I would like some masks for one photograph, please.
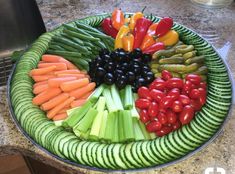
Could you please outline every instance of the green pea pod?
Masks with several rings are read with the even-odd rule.
[[[159,60],[159,64],[183,64],[184,63],[184,59],[181,57],[173,57],[169,58],[163,58]]]
[[[182,53],[183,54],[194,50],[194,46],[192,45],[187,45],[186,47],[182,47],[185,45],[181,45],[179,46],[178,46],[175,48],[175,52],[178,53]]]
[[[202,56],[198,56],[190,58],[185,61],[185,64],[188,65],[194,63],[203,63],[205,58],[203,55]]]

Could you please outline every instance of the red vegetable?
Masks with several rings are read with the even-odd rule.
[[[184,78],[187,80],[191,81],[193,84],[198,85],[199,85],[201,81],[201,77],[199,75],[193,74],[189,74]]]
[[[191,81],[187,80],[184,85],[183,87],[183,91],[184,91],[188,94],[191,90],[192,88],[193,90],[193,85]]]
[[[178,88],[174,88],[170,90],[167,95],[173,98],[173,100],[177,100],[179,98],[180,94],[180,90]]]
[[[189,97],[185,95],[180,95],[179,97],[179,101],[184,105],[189,105],[190,103],[191,102]]]
[[[173,124],[177,121],[177,117],[176,113],[169,109],[166,111],[167,121],[169,124]]]
[[[166,125],[168,122],[168,120],[166,114],[162,112],[159,112],[158,117],[157,115],[158,120],[162,125]]]
[[[138,90],[138,94],[139,98],[145,98],[151,100],[150,92],[148,88],[144,86],[140,87]]]
[[[165,89],[166,83],[165,81],[159,78],[155,79],[150,85],[149,88],[150,90],[154,89],[163,90]]]
[[[172,104],[174,100],[173,99],[171,96],[167,96],[163,98],[159,106],[160,111],[164,110],[171,107]]]
[[[173,130],[176,130],[180,128],[181,126],[181,125],[180,121],[177,120],[172,126]]]
[[[201,95],[199,90],[197,89],[192,89],[189,94],[189,97],[192,99],[198,99]]]
[[[151,118],[155,118],[158,114],[158,108],[159,110],[158,105],[156,102],[152,102],[149,107],[148,110],[148,114]]]
[[[151,102],[147,99],[137,99],[135,102],[135,106],[140,109],[148,109],[149,105],[150,107]]]
[[[165,97],[165,94],[161,91],[156,89],[152,89],[150,92],[150,95],[152,99],[159,103],[160,103],[163,97]]]
[[[144,110],[141,110],[139,114],[140,114],[140,120],[144,123],[146,123],[150,121],[150,118],[146,109],[142,109]]]
[[[166,87],[170,89],[175,88],[179,88],[179,89],[183,88],[184,84],[182,79],[178,78],[173,78],[169,79],[166,83]]]
[[[106,34],[114,38],[116,38],[118,32],[119,31],[115,29],[112,25],[111,19],[109,18],[105,18],[102,22],[101,26],[105,34]]]
[[[192,99],[190,103],[190,104],[195,111],[199,111],[201,109],[202,105],[199,100],[194,100]]]
[[[173,102],[172,107],[171,107],[173,111],[177,113],[182,111],[183,109],[183,104],[178,100],[177,100]]]
[[[162,77],[162,79],[166,81],[172,78],[173,77],[171,73],[169,71],[165,70],[164,69],[161,73]]]
[[[148,47],[143,50],[143,53],[148,54],[152,54],[157,51],[165,49],[165,45],[161,42],[158,42]]]
[[[165,126],[160,129],[162,130],[156,131],[156,135],[159,137],[161,137],[171,132],[173,129],[171,126]]]
[[[182,109],[184,110],[180,113],[179,117],[180,121],[182,124],[183,125],[187,124],[193,119],[194,115],[194,110],[192,106],[191,105],[187,105]]]
[[[199,88],[200,87],[206,90],[207,89],[207,85],[206,82],[202,82],[199,84]]]
[[[161,19],[157,26],[156,31],[156,33],[155,31],[157,37],[160,37],[164,35],[172,28],[173,24],[173,19],[169,17],[165,17]]]
[[[159,121],[155,121],[155,120],[151,122],[146,125],[146,129],[150,132],[154,132],[160,130],[162,126],[162,125]]]

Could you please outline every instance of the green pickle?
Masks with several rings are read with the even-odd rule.
[[[185,64],[188,65],[194,63],[203,63],[205,58],[203,55],[202,56],[198,56],[190,58],[185,61]]]
[[[159,64],[183,64],[184,63],[184,59],[181,57],[173,57],[169,58],[163,58],[159,60]]]

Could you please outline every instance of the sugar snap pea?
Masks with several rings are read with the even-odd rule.
[[[188,65],[194,63],[203,63],[205,58],[202,54],[201,56],[198,56],[190,58],[185,61],[185,64]]]
[[[194,50],[194,46],[192,45],[186,45],[186,47],[183,45],[179,45],[181,46],[177,46],[175,49],[175,52],[178,53],[182,53],[183,54]]]

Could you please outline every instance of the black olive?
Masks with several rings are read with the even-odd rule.
[[[107,63],[107,62],[111,62],[112,60],[110,56],[108,55],[104,55],[103,57],[103,61]]]
[[[120,76],[123,76],[124,74],[122,70],[121,69],[117,69],[115,70],[114,71],[114,76],[116,79]]]
[[[138,88],[145,85],[145,79],[141,77],[136,80],[136,85]]]
[[[109,55],[110,53],[108,49],[101,49],[99,52],[99,56],[102,57],[106,55]]]
[[[106,70],[104,68],[100,67],[99,66],[96,70],[96,77],[101,78],[103,78],[106,73]]]
[[[148,65],[144,65],[143,67],[142,65],[142,71],[149,72],[150,70],[149,66]]]
[[[113,84],[114,82],[114,77],[112,73],[106,73],[104,77],[104,82],[109,85]]]
[[[134,73],[136,74],[134,75],[139,75],[141,72],[141,67],[139,65],[135,64],[134,64],[132,68]]]
[[[125,52],[124,51],[120,51],[122,52],[119,52],[116,58],[117,63],[118,62],[125,61],[125,60],[127,56]]]
[[[141,58],[141,61],[144,63],[149,63],[152,59],[151,55],[149,54],[143,54]]]
[[[109,62],[104,65],[105,70],[109,72],[113,72],[115,68],[115,64],[113,62]]]
[[[115,83],[118,88],[121,89],[125,87],[127,83],[127,80],[125,76],[119,76],[116,81],[116,83]]]
[[[153,72],[150,71],[148,72],[144,75],[144,77],[147,83],[151,83],[154,79],[154,75]]]
[[[118,48],[114,51],[120,52],[124,52],[125,50],[122,48]]]
[[[129,65],[127,62],[123,62],[122,65],[121,63],[119,68],[124,72],[128,71]]]
[[[142,55],[142,52],[140,48],[137,48],[133,50],[131,56],[132,54],[132,58],[135,59],[140,59]]]
[[[126,75],[127,75],[127,77],[129,84],[132,84],[135,80],[135,75],[132,71],[128,71]]]
[[[112,51],[114,52],[111,52],[110,56],[113,61],[115,61],[118,54],[118,52],[116,51]]]

